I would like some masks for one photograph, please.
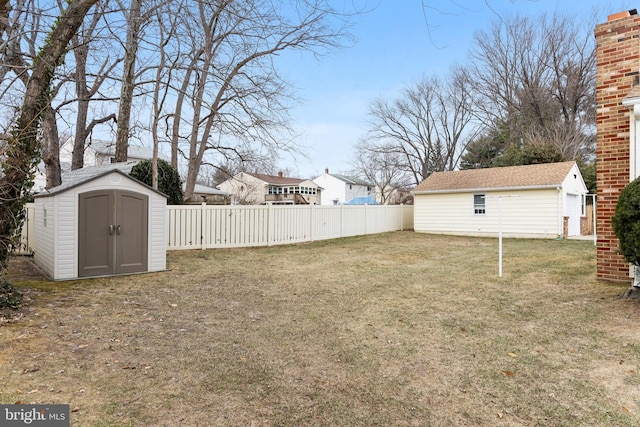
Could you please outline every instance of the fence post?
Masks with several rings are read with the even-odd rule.
[[[201,205],[201,232],[200,241],[201,249],[204,250],[206,245],[205,238],[207,234],[205,228],[206,227],[205,214],[206,207],[207,205],[205,201],[203,201]]]
[[[368,204],[364,204],[365,207],[364,212],[365,210],[364,219],[364,235],[368,235],[367,230],[368,215]]]
[[[404,231],[404,205],[402,202],[400,205],[400,231]]]
[[[171,247],[171,243],[170,226],[169,222],[171,221],[171,215],[169,205],[165,205],[165,247],[168,251]]]
[[[310,204],[310,209],[309,222],[310,220],[309,227],[309,239],[312,243],[314,240],[314,203]]]
[[[271,235],[273,226],[272,224],[273,218],[272,203],[267,203],[267,222],[266,220],[267,226],[267,246],[271,246]]]

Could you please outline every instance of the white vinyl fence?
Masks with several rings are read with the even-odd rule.
[[[352,236],[413,229],[413,205],[335,206],[307,205],[274,205],[216,206],[204,205],[175,205],[167,206],[168,217],[166,234],[168,250],[264,246],[322,240]],[[27,206],[27,219],[23,227],[20,246],[14,249],[14,253],[23,254],[31,254],[35,244],[34,219],[35,211],[34,204],[30,202]]]
[[[302,242],[413,229],[413,206],[393,205],[358,206],[282,205],[209,206],[204,204],[200,206],[168,206],[167,250],[183,249],[264,246]]]

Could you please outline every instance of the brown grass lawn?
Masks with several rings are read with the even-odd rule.
[[[14,269],[12,275],[33,300],[20,319],[0,326],[0,403],[65,403],[72,407],[72,426],[632,426],[640,425],[640,304],[619,298],[627,286],[595,281],[595,247],[588,241],[504,240],[504,278],[497,278],[497,239],[452,237],[399,232],[379,235],[279,247],[168,253],[169,272],[57,283],[34,280]]]

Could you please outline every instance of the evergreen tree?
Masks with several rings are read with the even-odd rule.
[[[158,158],[158,190],[168,196],[168,205],[178,205],[183,204],[184,198],[182,187],[182,183],[178,172],[171,164]],[[150,186],[152,185],[152,164],[151,160],[146,160],[139,163],[133,167],[130,176]]]

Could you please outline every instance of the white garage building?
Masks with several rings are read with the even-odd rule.
[[[580,235],[581,219],[585,214],[585,205],[587,189],[577,164],[573,161],[569,162],[443,172],[435,172],[414,189],[414,228],[416,232],[459,235],[484,236],[496,236],[501,222],[504,237],[528,237],[551,238]]]

